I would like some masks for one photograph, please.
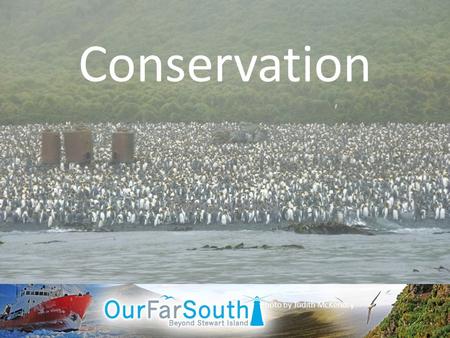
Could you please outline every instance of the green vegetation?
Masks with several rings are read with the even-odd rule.
[[[438,0],[392,0],[369,1],[361,0],[245,1],[191,0],[124,1],[110,0],[76,1],[42,0],[32,1],[0,1],[0,123],[55,122],[68,120],[103,121],[109,120],[176,121],[203,121],[240,120],[274,122],[291,122],[393,121],[414,122],[431,121],[450,122],[450,64],[449,60],[450,2]],[[369,61],[369,83],[355,79],[353,83],[339,82],[328,84],[312,79],[311,83],[263,83],[259,80],[244,84],[232,76],[220,84],[214,82],[199,84],[186,80],[180,83],[141,83],[137,80],[121,84],[110,81],[94,84],[83,79],[79,69],[81,53],[92,44],[106,47],[110,56],[125,54],[135,57],[153,54],[163,57],[174,54],[190,57],[197,54],[209,55],[239,54],[245,61],[252,55],[274,54],[281,56],[291,47],[302,56],[304,45],[311,45],[313,58],[325,54],[332,54],[344,59],[345,55],[365,55]],[[90,66],[99,71],[107,66],[98,62]]]
[[[450,285],[408,285],[398,297],[396,302],[390,314],[381,322],[379,326],[369,333],[367,338],[376,337],[397,337],[401,338],[406,337],[424,337],[437,338],[450,336]]]

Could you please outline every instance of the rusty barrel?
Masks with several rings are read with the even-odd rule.
[[[68,130],[64,132],[64,148],[65,152],[66,162],[83,164],[84,163],[89,163],[93,158],[93,141],[92,132],[88,129],[78,129],[76,130]]]
[[[59,163],[61,159],[61,140],[59,132],[48,130],[46,130],[41,133],[41,164],[48,165],[54,165]]]
[[[117,163],[128,163],[133,162],[135,153],[135,136],[134,132],[127,130],[118,130],[112,134],[112,162]]]

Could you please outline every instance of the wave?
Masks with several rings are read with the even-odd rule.
[[[84,229],[68,228],[51,228],[47,230],[44,232],[51,233],[59,233],[76,232],[86,232],[88,231]]]
[[[403,227],[393,230],[391,230],[391,232],[401,234],[416,234],[414,233],[421,234],[437,234],[450,233],[450,229],[446,230],[448,231],[443,231],[443,229],[441,228],[431,227],[413,227],[415,228],[407,227]]]

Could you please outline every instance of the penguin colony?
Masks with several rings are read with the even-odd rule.
[[[75,224],[85,224],[99,227],[120,224],[138,224],[148,226],[158,226],[164,224],[240,224],[244,223],[273,224],[283,222],[315,223],[324,222],[344,222],[382,218],[394,221],[412,221],[433,220],[439,222],[449,222],[450,202],[450,124],[371,124],[367,125],[339,124],[335,125],[307,124],[259,125],[269,136],[267,140],[255,143],[232,143],[218,144],[211,141],[218,130],[239,130],[239,124],[229,123],[168,123],[154,124],[144,123],[121,125],[110,123],[86,125],[92,132],[94,150],[90,164],[67,163],[64,159],[56,166],[42,166],[39,148],[42,132],[47,129],[64,130],[68,125],[52,125],[3,126],[0,131],[0,225],[7,223],[39,223],[51,227]],[[136,136],[136,159],[130,163],[111,163],[111,131],[123,127],[132,130]]]

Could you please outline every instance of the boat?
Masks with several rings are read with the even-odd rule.
[[[69,331],[75,331],[79,330],[88,308],[92,301],[92,296],[88,293],[82,293],[80,290],[69,287],[50,285],[35,285],[31,284],[20,288],[16,288],[16,299],[15,303],[6,305],[4,311],[0,315],[0,330],[18,330],[28,332],[32,332],[36,330]]]

